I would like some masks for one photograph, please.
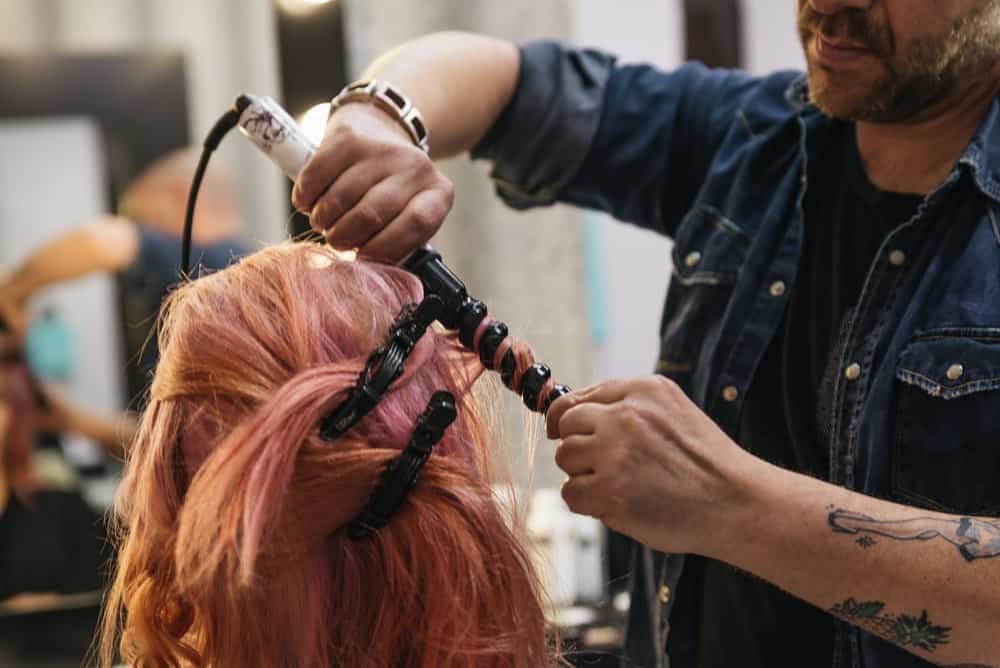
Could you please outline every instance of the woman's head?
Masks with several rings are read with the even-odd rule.
[[[383,342],[403,304],[421,300],[420,282],[406,272],[386,266],[339,260],[318,245],[289,244],[262,251],[225,270],[181,287],[167,300],[160,335],[161,358],[116,508],[125,534],[109,606],[104,651],[107,658],[119,620],[124,618],[123,657],[137,666],[211,665],[378,666],[536,666],[546,663],[544,621],[533,571],[492,496],[489,463],[493,446],[468,389],[481,369],[452,337],[428,330],[408,358],[405,371],[374,410],[342,438],[324,442],[317,433],[320,420],[345,396],[371,352]],[[355,542],[346,537],[346,525],[361,511],[384,465],[406,445],[416,419],[439,388],[458,397],[458,418],[442,438],[399,514],[369,539]]]

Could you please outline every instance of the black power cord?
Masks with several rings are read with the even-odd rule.
[[[240,95],[235,100],[232,107],[218,119],[208,134],[203,144],[203,150],[193,178],[187,203],[182,241],[182,255],[180,271],[182,280],[187,280],[189,276],[194,211],[199,190],[212,153],[216,150],[226,134],[238,125],[241,115],[250,105],[252,101],[247,95]]]

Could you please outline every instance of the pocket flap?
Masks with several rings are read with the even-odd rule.
[[[715,208],[699,203],[687,215],[680,225],[674,238],[674,245],[672,253],[675,279],[686,285],[693,284],[713,285],[735,283],[750,241],[744,231]]]
[[[926,333],[909,343],[900,355],[896,375],[898,380],[921,388],[930,395],[944,399],[953,399],[977,392],[1000,389],[1000,328],[941,330]]]

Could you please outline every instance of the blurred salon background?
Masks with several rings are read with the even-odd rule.
[[[10,465],[0,473],[0,588],[0,667],[80,666],[98,615],[105,550],[101,517],[112,500],[120,469],[117,447],[141,406],[155,352],[145,345],[159,299],[176,277],[182,208],[193,165],[183,147],[199,145],[213,122],[239,92],[272,96],[319,139],[326,115],[324,103],[380,52],[417,35],[445,29],[471,30],[514,40],[555,36],[670,69],[688,59],[760,73],[803,66],[790,0],[134,0],[0,0],[0,301],[4,402],[2,462],[16,461],[14,442],[27,437],[32,480],[21,479]],[[559,380],[577,388],[606,378],[650,373],[656,360],[658,320],[672,265],[669,241],[600,216],[559,207],[522,213],[504,208],[494,196],[484,165],[456,159],[444,167],[456,186],[455,209],[434,244],[471,289],[551,366]],[[532,431],[519,400],[505,396],[506,433],[519,483],[534,496],[529,521],[566,642],[598,666],[620,643],[626,571],[620,543],[592,520],[570,516],[558,494],[561,476],[552,462],[550,444]],[[290,185],[277,168],[234,132],[216,154],[200,205],[213,220],[196,239],[196,256],[210,266],[308,229],[289,207]],[[523,442],[538,439],[535,461],[525,462]],[[27,488],[44,500],[32,506],[19,501]]]

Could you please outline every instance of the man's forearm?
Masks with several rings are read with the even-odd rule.
[[[428,35],[406,43],[380,57],[366,69],[363,78],[376,78],[390,81],[408,95],[421,113],[429,133],[432,156],[437,159],[465,152],[475,146],[493,124],[511,99],[516,85],[519,63],[518,48],[513,44],[493,38],[469,33],[446,32]]]
[[[1000,526],[1000,520],[945,515],[875,499],[771,466],[761,467],[750,487],[752,501],[717,535],[725,537],[712,545],[709,556],[751,572],[846,621],[870,631],[926,659],[944,665],[1000,666],[1000,557]]]

